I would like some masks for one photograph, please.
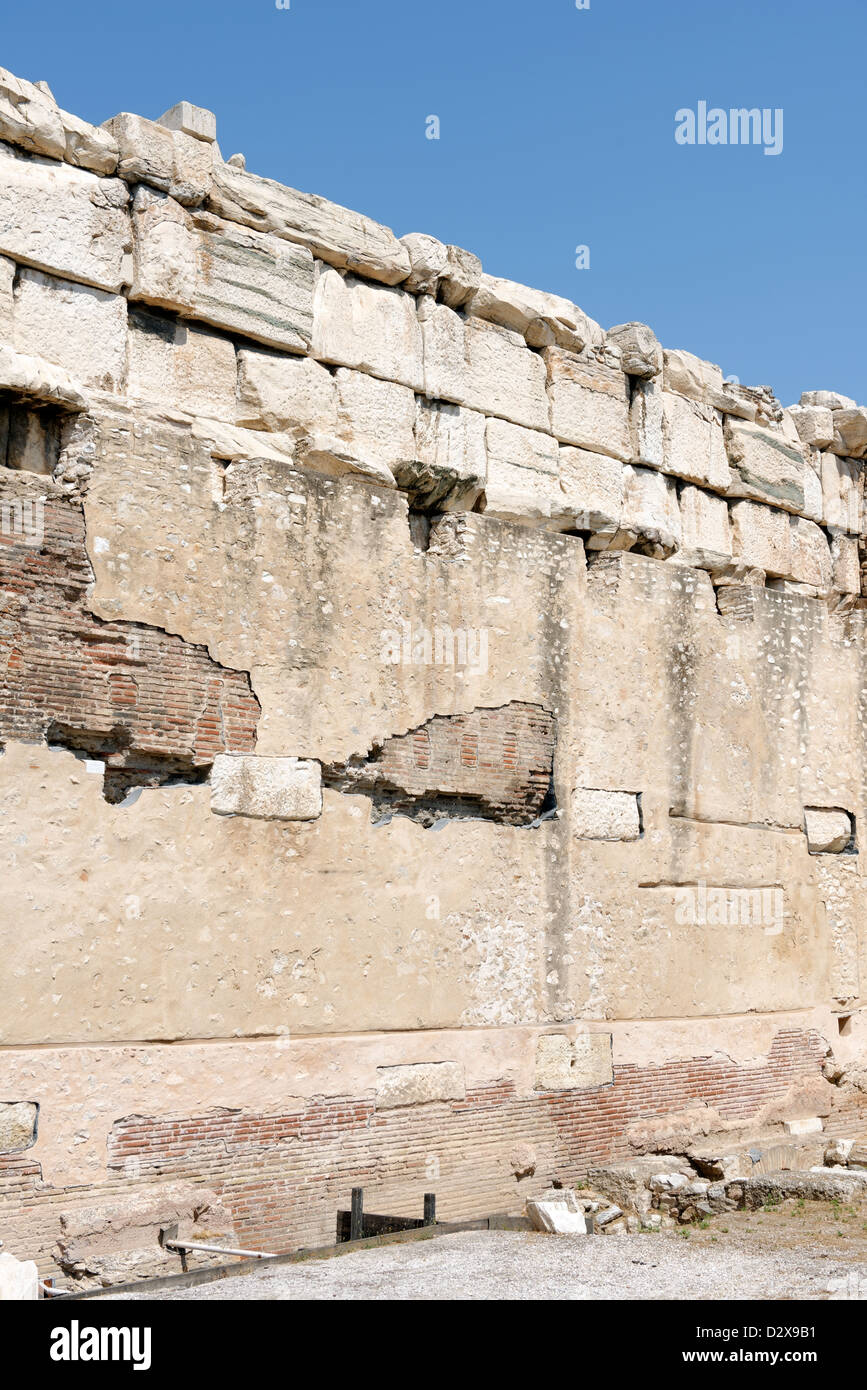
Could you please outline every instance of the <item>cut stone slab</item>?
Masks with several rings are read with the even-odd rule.
[[[14,262],[9,258],[0,256],[0,342],[11,342],[13,329],[13,287],[16,268]]]
[[[666,350],[664,352],[664,369],[663,382],[666,390],[709,405],[715,395],[721,393],[723,388],[722,370],[719,366],[684,350]]]
[[[53,97],[44,87],[19,79],[4,69],[0,69],[0,139],[36,154],[92,170],[100,174],[114,173],[118,159],[117,144],[108,133],[60,109]]]
[[[785,1126],[789,1134],[793,1136],[799,1136],[822,1132],[825,1124],[820,1116],[813,1117],[799,1118],[785,1121]]]
[[[573,790],[571,799],[572,831],[576,838],[596,840],[634,841],[641,837],[640,813],[637,795],[629,792],[592,789],[580,787]]]
[[[336,478],[352,473],[360,481],[373,485],[394,489],[398,485],[395,475],[379,455],[368,451],[338,435],[329,435],[315,431],[300,440],[294,459],[299,466]]]
[[[561,442],[595,450],[626,462],[632,455],[629,422],[627,379],[621,370],[598,360],[592,352],[580,356],[555,347],[543,351],[547,369],[552,431]]]
[[[578,307],[564,298],[524,286],[519,283],[482,274],[479,286],[468,305],[468,311],[473,315],[512,330],[531,340],[535,347],[555,344],[580,352],[590,339],[591,332],[588,319]]]
[[[632,462],[640,465],[661,469],[665,468],[664,401],[665,394],[659,380],[643,380],[635,378],[629,409],[630,428],[632,437]]]
[[[831,444],[834,438],[833,415],[827,407],[796,405],[789,408],[787,413],[793,422],[800,440],[810,448],[825,449]]]
[[[826,593],[830,590],[832,573],[830,546],[825,532],[813,522],[799,516],[792,516],[775,508],[744,500],[731,506],[733,556],[748,565],[765,571],[769,576],[813,587],[817,592]]]
[[[135,255],[133,283],[129,298],[177,311],[183,315],[276,347],[305,352],[312,337],[314,261],[306,249],[223,222],[207,214],[190,214],[168,195],[139,187],[134,202]]]
[[[26,1301],[39,1299],[39,1283],[38,1268],[35,1261],[20,1261],[8,1252],[0,1252],[0,1301]]]
[[[855,458],[864,458],[867,453],[867,407],[855,407],[849,409],[835,410],[832,416],[834,428],[834,439],[830,447],[833,452],[839,455]]]
[[[475,318],[465,320],[457,313],[427,297],[420,302],[418,314],[422,332],[424,367],[424,392],[428,398],[446,400],[543,432],[550,429],[545,367],[538,353],[531,351],[518,333]]]
[[[132,305],[129,316],[129,356],[127,392],[131,397],[210,418],[233,421],[236,411],[236,353],[231,340],[190,324]]]
[[[556,479],[559,469],[559,450],[557,442],[551,435],[528,429],[500,419],[489,419],[487,423],[486,436],[489,481],[495,479],[495,469],[502,463],[543,472]]]
[[[609,548],[626,550],[638,546],[656,558],[665,558],[682,547],[682,532],[676,486],[673,480],[664,474],[645,468],[626,465],[624,469],[624,497],[620,528]]]
[[[822,493],[823,517],[825,525],[838,531],[856,535],[861,533],[863,518],[863,468],[857,461],[838,456],[831,452],[824,452],[819,456]]]
[[[332,266],[319,267],[315,288],[311,354],[321,361],[350,367],[421,392],[423,386],[422,341],[414,298],[401,290],[372,284],[350,276],[344,277]]]
[[[14,397],[57,406],[73,412],[80,412],[87,409],[88,399],[81,385],[63,368],[37,357],[19,354],[10,347],[0,346],[0,390]]]
[[[215,759],[211,774],[211,811],[217,814],[228,816],[244,816],[256,819],[306,821],[318,818],[322,811],[321,768],[319,763],[291,757],[264,757],[220,754]]]
[[[117,294],[129,277],[128,253],[131,245],[127,184],[118,179],[102,179],[84,170],[19,154],[8,145],[0,144],[0,252],[23,264]]]
[[[606,541],[614,536],[619,529],[622,511],[624,486],[624,467],[619,461],[609,456],[572,446],[562,445],[559,450],[559,475],[563,509],[570,519],[570,528],[590,532]]]
[[[334,266],[344,268],[393,286],[408,277],[411,267],[409,253],[391,230],[364,216],[315,195],[300,192],[218,160],[214,162],[213,177],[208,204],[211,210],[224,218],[308,247],[314,255]]]
[[[803,513],[805,503],[804,476],[808,466],[801,450],[788,441],[783,433],[739,420],[728,419],[725,428],[725,440],[732,476],[728,496],[754,498],[791,512]]]
[[[526,1204],[527,1214],[536,1230],[557,1235],[587,1235],[587,1227],[585,1213],[580,1209],[573,1210],[564,1201],[528,1200]]]
[[[416,399],[414,393],[407,387],[341,367],[335,374],[337,394],[337,434],[363,455],[374,455],[397,475],[402,467],[415,461],[415,443]]]
[[[444,402],[433,402],[417,397],[415,426],[416,458],[421,468],[415,483],[415,505],[439,511],[471,510],[485,488],[487,476],[487,458],[485,442],[486,420],[481,413]]]
[[[724,492],[731,486],[732,476],[726,452],[721,414],[711,407],[668,391],[662,391],[663,422],[663,465],[664,471],[709,489]]]
[[[173,106],[159,118],[158,124],[170,130],[179,132],[208,143],[216,142],[217,126],[215,114],[204,108],[182,101]]]
[[[256,429],[275,431],[286,430],[300,435],[318,429],[335,433],[337,429],[337,390],[332,373],[312,358],[278,354],[256,349],[241,349],[238,353],[238,423]]]
[[[466,1085],[463,1065],[453,1060],[434,1063],[415,1063],[391,1066],[378,1067],[376,1075],[375,1102],[377,1110],[405,1107],[414,1105],[466,1099]]]
[[[127,307],[125,297],[47,275],[39,271],[26,269],[21,272],[15,299],[13,341],[16,352],[54,362],[84,386],[107,392],[118,392],[124,389],[127,360]]]
[[[38,1107],[34,1102],[0,1102],[0,1154],[16,1153],[28,1149],[35,1143],[38,1112]]]
[[[185,206],[194,206],[203,202],[210,188],[213,160],[212,148],[200,139],[130,113],[121,113],[103,124],[117,144],[119,154],[117,175],[130,184],[146,184],[167,194]]]
[[[611,1033],[587,1033],[578,1033],[574,1039],[563,1033],[541,1035],[537,1041],[535,1076],[535,1088],[556,1090],[583,1089],[609,1085],[613,1083],[612,1037]]]
[[[680,557],[683,563],[712,570],[728,564],[732,557],[732,541],[728,506],[724,498],[688,484],[680,490],[679,503],[682,531],[682,550],[672,558]]]
[[[832,569],[830,547],[826,533],[815,523],[800,516],[789,516],[790,551],[790,576],[793,581],[811,586],[816,590],[818,595],[825,595],[831,589]]]
[[[856,402],[852,399],[833,391],[820,390],[802,392],[800,399],[800,406],[819,407],[833,411],[851,409],[856,408]]]
[[[832,587],[836,592],[846,595],[861,596],[860,558],[858,551],[858,541],[854,536],[832,535],[831,542]]]
[[[805,808],[805,828],[810,854],[829,853],[842,853],[851,845],[853,834],[852,816],[844,810],[836,809]]]

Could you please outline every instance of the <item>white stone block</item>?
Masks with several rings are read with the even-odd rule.
[[[832,588],[837,592],[848,595],[861,596],[860,562],[857,537],[837,534],[831,537]]]
[[[489,478],[493,478],[496,467],[501,463],[508,463],[518,467],[537,470],[556,477],[559,469],[559,448],[556,440],[550,435],[523,427],[501,419],[492,418],[487,421],[486,436]]]
[[[851,845],[853,831],[852,818],[846,810],[815,808],[807,807],[805,811],[805,832],[807,836],[809,852],[813,854],[822,853],[841,853]]]
[[[365,455],[373,455],[393,471],[415,459],[416,398],[413,391],[404,386],[370,376],[364,373],[342,368],[335,373],[337,393],[337,434]]]
[[[118,176],[131,184],[145,183],[169,195],[182,205],[193,206],[202,203],[207,196],[211,183],[213,154],[211,146],[199,139],[130,113],[121,113],[104,123],[104,127],[117,143],[119,156],[117,170]]]
[[[832,391],[820,390],[803,392],[800,398],[800,405],[828,409],[832,411],[856,408],[856,402],[852,399]]]
[[[411,268],[410,274],[403,283],[403,289],[416,294],[435,294],[439,280],[445,271],[448,260],[448,247],[436,238],[422,233],[409,233],[399,239],[410,257]]]
[[[833,416],[831,411],[825,407],[815,406],[796,405],[789,408],[787,413],[793,422],[800,440],[810,448],[822,449],[827,448],[834,438]]]
[[[732,559],[732,541],[728,506],[725,499],[688,484],[681,489],[679,499],[682,534],[682,557],[685,563],[692,563],[702,568],[715,568],[725,564]]]
[[[535,1089],[584,1089],[613,1084],[612,1037],[610,1032],[579,1032],[574,1039],[563,1033],[542,1034],[536,1042]]]
[[[790,542],[790,577],[793,581],[811,586],[821,594],[827,593],[831,588],[832,572],[830,546],[826,533],[815,523],[800,516],[791,516],[789,520]]]
[[[439,499],[438,510],[467,510],[474,506],[485,486],[487,475],[487,458],[485,442],[486,422],[482,414],[454,404],[429,401],[420,396],[416,402],[416,459],[430,477],[430,495]]]
[[[822,1118],[818,1116],[813,1116],[784,1121],[788,1133],[793,1136],[800,1136],[823,1132],[824,1126]]]
[[[84,386],[108,392],[123,391],[126,374],[127,305],[124,296],[104,292],[93,287],[59,279],[34,270],[23,269],[15,296],[13,340],[17,352],[54,362]]]
[[[573,790],[571,800],[572,833],[576,838],[598,840],[635,841],[641,837],[640,814],[637,795],[629,792],[592,789],[580,787]]]
[[[622,514],[624,487],[624,466],[618,460],[606,455],[564,444],[559,451],[559,475],[563,510],[571,516],[570,529],[589,531],[601,537],[612,537],[619,529]]]
[[[834,453],[843,456],[860,459],[867,455],[867,407],[856,407],[851,409],[834,411],[832,416],[834,428],[834,440],[830,447]]]
[[[15,272],[15,265],[13,261],[0,255],[0,344],[11,345],[13,326],[13,287]]]
[[[228,219],[309,247],[313,254],[332,265],[355,271],[369,278],[392,285],[406,279],[412,268],[408,251],[389,229],[358,213],[344,208],[316,195],[306,194],[217,160],[214,164],[209,206],[215,213]]]
[[[557,1235],[583,1235],[587,1233],[586,1218],[582,1209],[573,1210],[562,1201],[528,1200],[526,1204],[527,1214],[536,1230]]]
[[[37,1300],[39,1296],[39,1283],[38,1268],[35,1261],[20,1261],[8,1252],[0,1252],[0,1301],[24,1301]]]
[[[699,402],[710,403],[713,397],[723,391],[723,375],[719,366],[684,350],[665,350],[663,380],[665,389]]]
[[[40,358],[16,353],[13,348],[0,345],[0,390],[38,403],[55,405],[79,413],[87,408],[88,401],[81,385],[63,368]]]
[[[414,298],[401,290],[372,284],[350,276],[344,277],[332,266],[319,267],[314,296],[314,314],[311,353],[321,361],[351,367],[420,391],[423,385],[422,345]]]
[[[259,757],[251,755],[219,755],[215,758],[211,773],[211,811],[217,814],[228,816],[246,816],[254,819],[304,821],[316,819],[322,811],[321,767],[319,763],[291,757]]]
[[[315,430],[337,432],[337,390],[332,373],[312,358],[278,354],[256,349],[241,349],[238,354],[238,423],[257,429],[276,431],[286,430],[300,435]]]
[[[661,473],[649,469],[626,465],[624,469],[624,495],[620,531],[611,544],[614,549],[629,549],[638,544],[656,558],[664,558],[682,546],[682,532],[676,486],[672,479]]]
[[[0,1102],[0,1154],[17,1153],[28,1149],[35,1142],[38,1108],[34,1102]]]
[[[743,421],[727,419],[724,436],[733,478],[728,489],[729,496],[754,498],[791,512],[802,513],[805,505],[804,478],[808,467],[802,449],[789,442],[782,432]]]
[[[529,332],[534,346],[545,346],[549,342],[580,352],[590,339],[590,332],[587,318],[577,306],[562,297],[527,287],[515,282],[482,274],[479,286],[468,305],[468,312],[474,316],[513,330],[526,338]]]
[[[119,291],[129,275],[128,254],[131,242],[127,186],[119,179],[102,179],[84,170],[23,155],[0,143],[0,252],[27,265],[112,292]]]
[[[650,379],[659,375],[663,367],[663,350],[652,329],[640,322],[632,322],[618,325],[608,330],[606,339],[617,347],[621,354],[621,365],[625,373],[640,379]]]
[[[466,1099],[466,1085],[463,1065],[452,1060],[434,1063],[415,1063],[378,1067],[376,1075],[375,1102],[377,1110],[389,1109],[429,1103]]]
[[[93,170],[100,174],[112,174],[116,168],[118,156],[116,142],[105,132],[60,109],[53,97],[45,88],[15,77],[4,69],[0,69],[0,138],[33,153]]]
[[[446,400],[535,429],[549,430],[549,412],[545,386],[545,367],[538,353],[530,350],[517,333],[474,318],[466,320],[446,306],[424,297],[419,306],[424,355],[424,392],[430,398]]]
[[[762,569],[770,576],[812,586],[820,590],[829,590],[831,580],[831,564],[830,549],[824,532],[813,522],[751,501],[734,503],[731,509],[733,552],[735,557],[748,565]]]
[[[726,491],[732,481],[723,434],[722,417],[714,408],[668,391],[662,391],[663,415],[664,471],[713,490]]]
[[[208,110],[182,100],[159,117],[158,124],[172,131],[178,131],[202,141],[210,143],[216,141],[217,130],[215,114]]]
[[[840,531],[857,535],[861,532],[863,517],[863,471],[861,465],[853,460],[841,457],[829,452],[823,452],[820,456],[820,467],[823,503],[823,518],[826,525]]]
[[[231,340],[190,324],[132,306],[129,317],[129,337],[128,396],[148,402],[215,419],[234,420],[236,412],[236,359],[234,345]]]
[[[599,361],[592,352],[579,356],[556,347],[546,349],[543,354],[546,361],[553,433],[561,442],[595,450],[625,461],[632,456],[629,422],[627,379],[620,369]]]
[[[471,252],[450,243],[446,248],[447,252],[446,264],[439,283],[439,294],[445,304],[453,309],[464,307],[478,289],[482,276],[482,265],[480,259]]]
[[[632,438],[632,457],[630,461],[645,466],[661,469],[665,466],[664,412],[664,393],[660,380],[643,380],[635,379],[629,407],[630,426]]]
[[[306,351],[311,339],[313,302],[313,261],[308,251],[273,236],[266,236],[225,223],[208,214],[190,214],[174,200],[150,189],[137,189],[134,204],[135,253],[133,283],[129,298],[151,303],[275,347]]]

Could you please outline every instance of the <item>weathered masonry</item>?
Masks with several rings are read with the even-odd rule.
[[[61,110],[47,88],[0,72],[0,1236],[7,1250],[86,1286],[174,1268],[155,1240],[161,1223],[272,1250],[327,1242],[355,1184],[377,1210],[414,1215],[433,1188],[444,1220],[519,1209],[535,1187],[677,1136],[782,1131],[787,1122],[859,1115],[866,1091],[867,910],[862,875],[867,804],[867,638],[862,580],[867,409],[829,390],[811,391],[785,410],[768,388],[747,389],[636,323],[605,330],[567,300],[484,274],[476,256],[418,233],[401,237],[363,216],[253,174],[219,152],[213,116],[184,102],[157,121],[122,113],[97,129]]]

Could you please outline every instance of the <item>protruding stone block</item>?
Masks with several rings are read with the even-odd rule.
[[[556,1198],[551,1200],[531,1199],[526,1202],[527,1214],[535,1230],[556,1235],[585,1235],[587,1231],[586,1219],[583,1209],[575,1202],[574,1206]]]
[[[549,412],[545,386],[545,367],[538,353],[531,351],[516,332],[473,318],[466,320],[449,308],[425,297],[419,305],[424,357],[424,392],[430,398],[446,400],[535,429],[549,430]]]
[[[564,445],[559,448],[559,474],[562,510],[569,518],[569,528],[593,533],[587,545],[594,549],[594,541],[598,538],[603,549],[619,529],[622,514],[624,485],[624,466],[612,457],[592,451]]]
[[[856,402],[852,399],[833,391],[819,390],[802,392],[800,399],[800,406],[818,407],[833,411],[851,409],[856,408]]]
[[[84,386],[108,392],[120,392],[125,384],[127,349],[127,305],[124,297],[54,277],[35,270],[24,270],[21,274],[15,301],[13,342],[18,352],[54,362]]]
[[[169,195],[183,205],[194,206],[203,202],[208,193],[211,182],[213,155],[208,144],[180,131],[129,113],[121,113],[105,123],[104,127],[117,142],[119,154],[117,175],[129,183],[144,183]]]
[[[841,853],[851,846],[853,835],[853,824],[851,815],[844,810],[815,808],[807,807],[805,811],[805,829],[810,853]]]
[[[609,1085],[613,1083],[612,1034],[605,1032],[594,1033],[581,1032],[573,1039],[563,1033],[541,1035],[537,1042],[535,1078],[535,1089],[581,1089]]]
[[[101,179],[87,171],[19,155],[7,145],[0,144],[0,252],[23,264],[116,293],[126,281],[131,237],[126,184],[119,179]]]
[[[857,597],[861,595],[860,566],[857,537],[837,534],[831,536],[832,587],[836,592]]]
[[[364,454],[376,457],[397,475],[401,467],[415,460],[416,399],[412,391],[404,386],[341,367],[335,374],[337,394],[337,434]]]
[[[226,223],[206,214],[189,214],[174,199],[149,189],[138,188],[134,204],[135,249],[134,280],[129,296],[276,347],[305,352],[311,340],[313,309],[313,262],[309,250]]]
[[[375,1097],[377,1111],[415,1105],[466,1099],[466,1087],[463,1064],[452,1061],[433,1063],[414,1063],[377,1068]]]
[[[414,298],[401,290],[368,283],[354,277],[344,277],[332,266],[319,267],[314,296],[312,353],[318,360],[354,368],[419,391],[423,386],[422,342]]]
[[[332,433],[337,431],[337,391],[334,378],[327,368],[309,357],[299,357],[253,349],[243,349],[238,352],[238,423],[256,429],[275,431],[286,430],[300,435],[317,429]]]
[[[45,84],[31,84],[0,68],[0,138],[31,152],[92,170],[99,174],[112,174],[116,168],[118,157],[117,144],[108,133],[60,109]]]
[[[87,408],[88,402],[80,384],[71,377],[63,368],[35,357],[19,354],[11,348],[0,345],[0,391],[24,400],[53,405],[75,412],[81,412]]]
[[[684,350],[666,350],[664,352],[664,370],[663,383],[666,390],[699,402],[709,403],[714,395],[722,392],[723,384],[722,370],[719,366]]]
[[[437,510],[469,510],[474,506],[485,486],[487,475],[487,459],[485,441],[486,419],[481,413],[444,402],[434,402],[418,397],[416,405],[416,457],[424,476],[417,478],[415,488],[415,504]]]
[[[571,801],[572,833],[576,838],[596,840],[631,841],[639,839],[641,835],[641,821],[637,794],[628,792],[593,789],[581,787],[573,789]]]
[[[577,355],[556,347],[546,349],[543,354],[546,361],[553,433],[561,442],[595,450],[626,462],[632,455],[629,426],[627,381],[622,371],[598,360],[592,352]]]
[[[471,314],[519,333],[534,346],[559,345],[579,353],[591,339],[590,321],[577,306],[562,297],[533,289],[512,281],[482,274],[479,286],[467,307]]]
[[[820,457],[820,470],[823,505],[823,518],[826,525],[839,531],[857,535],[861,532],[863,517],[863,470],[860,464],[847,458],[840,457],[830,452],[823,452]]]
[[[679,501],[682,530],[682,550],[675,558],[681,558],[682,562],[702,568],[714,569],[727,564],[732,559],[732,544],[728,505],[725,499],[693,486],[686,485],[681,489]]]
[[[129,341],[128,394],[132,397],[209,418],[233,421],[236,413],[236,355],[231,339],[134,305],[129,314]]]
[[[453,310],[467,304],[479,287],[482,275],[482,263],[475,254],[454,245],[448,245],[446,264],[439,281],[439,293],[444,303]]]
[[[639,322],[631,322],[611,327],[606,336],[607,340],[617,346],[621,354],[622,369],[626,374],[643,379],[649,379],[660,375],[663,367],[663,350],[654,332],[646,325]]]
[[[831,410],[820,406],[795,405],[789,408],[788,414],[794,424],[800,440],[810,448],[825,449],[830,445],[834,438],[833,416]]]
[[[215,114],[204,108],[182,101],[173,106],[158,119],[158,124],[170,130],[180,132],[204,142],[211,143],[216,141],[217,127]]]
[[[733,551],[735,558],[749,565],[763,570],[770,576],[809,586],[825,594],[831,587],[831,558],[829,544],[824,532],[812,521],[748,501],[741,501],[731,507]]]
[[[867,408],[862,407],[833,411],[834,439],[830,447],[833,452],[839,455],[859,459],[867,456]]]
[[[612,542],[612,549],[630,549],[638,545],[656,558],[665,558],[682,546],[682,532],[676,486],[672,478],[649,469],[625,465],[624,470],[624,498],[619,532]]]
[[[19,1101],[17,1102],[0,1102],[0,1154],[18,1153],[28,1149],[35,1143],[38,1112],[38,1107],[35,1103]]]
[[[321,768],[319,763],[291,757],[259,757],[251,755],[220,754],[215,758],[211,774],[211,810],[217,814],[228,816],[246,816],[254,819],[304,821],[316,819],[322,811]]]
[[[403,288],[412,293],[435,295],[440,278],[445,271],[448,261],[448,247],[436,238],[423,233],[409,233],[399,239],[409,254],[411,266],[410,274],[403,283]]]

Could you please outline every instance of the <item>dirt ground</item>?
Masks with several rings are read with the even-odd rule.
[[[753,1213],[737,1212],[710,1218],[702,1225],[655,1233],[584,1237],[561,1237],[525,1232],[469,1232],[361,1250],[331,1258],[257,1269],[254,1273],[188,1289],[131,1297],[182,1300],[598,1300],[647,1299],[666,1300],[867,1298],[867,1202],[847,1204],[791,1201]]]

